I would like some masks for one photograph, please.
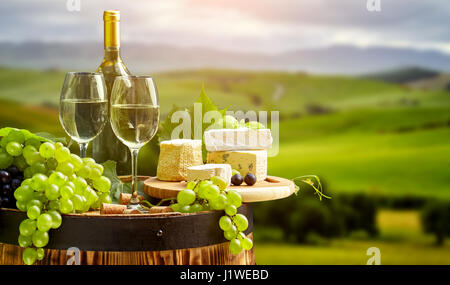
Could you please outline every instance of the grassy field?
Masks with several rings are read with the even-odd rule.
[[[212,100],[222,108],[228,106],[230,110],[279,110],[281,118],[279,139],[280,143],[280,153],[268,161],[270,174],[291,178],[306,174],[317,174],[324,180],[332,191],[359,192],[372,192],[384,195],[410,196],[430,196],[450,199],[450,174],[447,167],[450,163],[450,138],[450,93],[439,89],[421,90],[374,80],[336,76],[313,76],[301,73],[261,72],[250,72],[223,70],[198,70],[156,74],[155,78],[159,89],[162,119],[175,102],[177,106],[189,106],[198,96],[203,82]],[[0,69],[0,126],[14,126],[37,131],[45,131],[60,135],[64,134],[57,118],[57,108],[60,90],[65,72]],[[154,173],[154,164],[145,169],[149,175]]]
[[[378,238],[372,240],[360,237],[333,240],[324,245],[313,246],[309,245],[255,243],[255,254],[257,264],[284,265],[290,264],[301,265],[365,265],[370,257],[366,253],[368,248],[373,247],[379,248],[381,255],[381,264],[386,265],[450,265],[450,244],[449,240],[443,247],[435,247],[433,237],[422,233],[417,212],[411,211],[389,211],[385,210],[378,213],[378,225],[380,229],[380,234]],[[255,231],[255,237],[259,233]]]

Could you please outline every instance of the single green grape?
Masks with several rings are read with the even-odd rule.
[[[85,157],[83,158],[82,159],[83,163],[87,165],[91,165],[96,164],[95,160],[93,158],[89,157]]]
[[[188,205],[183,205],[182,207],[181,205],[180,212],[183,213],[190,213],[190,207],[192,206]]]
[[[17,201],[27,201],[31,199],[33,195],[34,191],[29,185],[23,185],[23,182],[22,185],[14,191],[14,196]]]
[[[33,190],[39,191],[43,191],[45,188],[48,177],[46,175],[39,173],[33,176],[31,180],[31,186]]]
[[[37,248],[36,250],[37,256],[37,260],[43,260],[44,256],[45,256],[45,252],[43,248]]]
[[[74,210],[74,206],[72,201],[69,199],[61,198],[60,200],[60,204],[59,208],[61,213],[65,214],[70,213]]]
[[[55,150],[58,149],[62,148],[63,147],[65,146],[60,142],[57,142],[53,145],[55,146]]]
[[[20,143],[12,141],[13,142],[9,142],[6,146],[6,150],[8,154],[15,157],[15,156],[19,156],[22,154],[23,148],[22,150],[22,146]]]
[[[59,162],[58,167],[57,165],[56,171],[58,171],[62,173],[67,176],[71,176],[74,172],[74,168],[73,164],[69,161],[62,161],[64,162]]]
[[[48,171],[48,172],[53,171],[57,168],[58,164],[57,160],[53,158],[50,158],[46,160],[45,164]]]
[[[31,236],[36,230],[36,221],[30,219],[26,219],[22,221],[19,226],[19,231],[21,235],[27,236]]]
[[[72,201],[73,205],[75,210],[79,211],[84,208],[84,204],[86,200],[81,196],[77,194],[74,194],[70,200]]]
[[[209,179],[214,183],[214,184],[218,186],[220,190],[225,190],[227,188],[228,184],[228,182],[226,180],[219,176],[214,176]]]
[[[34,205],[29,208],[28,207],[27,214],[28,218],[32,220],[36,220],[40,215],[41,214],[41,210],[38,206]]]
[[[15,156],[12,164],[19,168],[19,170],[23,171],[27,166],[28,168],[28,164],[26,162],[25,158],[22,156],[17,156],[16,158]]]
[[[35,249],[29,247],[25,249],[22,255],[23,262],[27,265],[31,265],[36,261],[37,257],[37,253]]]
[[[233,205],[227,205],[225,208],[225,213],[230,216],[234,216],[237,212],[237,208]]]
[[[177,196],[177,202],[182,205],[188,205],[192,204],[195,200],[196,199],[196,195],[194,191],[189,189],[185,189],[181,191],[180,191]]]
[[[40,156],[39,152],[36,151],[26,156],[24,154],[24,157],[26,161],[29,165],[32,165],[39,162],[44,162],[44,159]]]
[[[206,199],[211,200],[215,199],[219,196],[220,192],[219,186],[212,184],[205,186],[207,187],[205,191],[204,195]]]
[[[235,226],[233,225],[230,230],[224,231],[224,236],[227,240],[231,240],[236,238],[237,234],[237,230]]]
[[[39,148],[39,152],[41,156],[48,159],[49,158],[53,158],[53,157],[55,153],[55,148],[54,144],[53,144],[49,142],[44,142],[46,143],[41,144]]]
[[[31,145],[26,145],[23,149],[22,154],[27,161],[30,157],[30,155],[36,152],[37,152],[37,151],[36,147],[35,147]]]
[[[66,147],[59,147],[61,148],[56,148],[55,153],[55,158],[58,162],[59,163],[66,161],[71,159],[70,152],[70,150]]]
[[[4,169],[9,167],[13,162],[14,161],[14,157],[10,156],[7,152],[0,152],[0,169]]]
[[[231,219],[227,216],[222,216],[219,220],[219,227],[224,231],[230,230],[232,228],[233,224]]]
[[[40,231],[38,230],[33,233],[32,238],[33,245],[36,247],[44,247],[48,244],[49,238],[48,232]]]
[[[33,174],[35,174],[39,173],[43,174],[47,173],[47,168],[45,163],[43,162],[37,162],[30,166],[32,170]]]
[[[225,209],[225,208],[227,204],[227,198],[224,194],[220,194],[217,198],[213,200],[214,202],[214,208],[218,209],[216,210],[221,210]]]
[[[242,248],[245,250],[250,250],[253,246],[253,241],[250,239],[246,237],[247,238],[242,239],[241,242]]]
[[[203,211],[203,209],[202,205],[198,203],[193,203],[195,204],[191,205],[190,210],[193,213],[195,213]]]
[[[74,194],[74,189],[67,185],[67,182],[65,185],[61,187],[59,191],[62,198],[70,199]]]
[[[110,193],[108,192],[103,192],[99,197],[99,198],[101,202],[101,203],[105,203],[108,204],[112,203],[112,198],[111,200]]]
[[[171,209],[175,212],[180,212],[180,210],[182,206],[183,205],[177,204],[179,203],[175,203],[170,205]]]
[[[52,227],[53,223],[52,217],[49,214],[45,213],[39,216],[37,220],[37,227],[39,231],[46,232]]]
[[[24,178],[28,178],[27,179],[32,177],[34,173],[33,172],[32,168],[30,167],[26,167],[28,168],[24,169]]]
[[[237,227],[239,231],[245,231],[248,227],[248,222],[247,217],[241,214],[238,214],[233,217],[233,220]]]
[[[83,164],[80,169],[76,172],[78,176],[82,177],[83,178],[89,178],[90,172],[91,172],[91,168],[90,165]]]
[[[25,236],[21,234],[19,234],[18,241],[19,246],[22,247],[27,247],[32,246],[32,239],[31,235],[29,236]]]
[[[196,187],[197,182],[193,181],[189,181],[186,186],[186,189],[194,190],[195,185]]]
[[[235,255],[239,254],[242,250],[243,249],[241,243],[238,239],[234,239],[230,241],[230,243],[229,248],[231,253]]]
[[[51,200],[48,205],[48,209],[51,210],[59,211],[60,205],[60,201],[58,200]]]
[[[45,196],[50,200],[57,200],[60,196],[60,190],[58,186],[54,184],[47,184],[46,188],[45,189]]]
[[[83,161],[82,160],[79,156],[75,154],[71,154],[71,158],[70,161],[74,167],[74,171],[76,172],[80,170],[81,169],[83,165]]]
[[[111,187],[111,182],[107,177],[103,176],[100,177],[100,178],[93,180],[93,185],[95,189],[101,192],[109,192],[109,191]]]
[[[91,167],[90,171],[88,175],[88,178],[92,180],[98,179],[102,176],[102,172],[99,168]]]
[[[58,171],[55,171],[50,175],[48,179],[48,183],[57,185],[59,187],[65,184],[67,180],[67,177],[62,173]]]
[[[74,189],[74,193],[79,194],[83,193],[88,186],[88,185],[85,179],[81,177],[77,177],[72,181],[75,187]]]
[[[41,201],[37,199],[33,199],[29,201],[28,202],[26,205],[27,211],[30,207],[34,206],[38,206],[42,211],[43,205],[42,201]]]
[[[85,190],[84,193],[85,198],[86,196],[87,202],[90,206],[91,205],[95,203],[96,201],[100,199],[95,190],[88,186]],[[105,193],[108,195],[109,197],[109,193]]]
[[[27,202],[29,201],[21,201],[17,200],[16,202],[16,206],[19,210],[23,212],[27,211]]]
[[[233,190],[229,190],[228,192],[227,190],[227,199],[229,203],[237,208],[239,208],[242,204],[242,199],[241,195],[237,192]]]

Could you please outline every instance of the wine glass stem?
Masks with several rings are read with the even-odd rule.
[[[86,152],[88,145],[88,143],[82,143],[78,144],[80,145],[80,157],[82,158],[86,157]]]
[[[137,196],[138,196],[137,189],[138,185],[137,168],[137,162],[139,149],[132,149],[130,148],[132,160],[132,196],[130,200],[130,204],[139,204],[139,200]]]

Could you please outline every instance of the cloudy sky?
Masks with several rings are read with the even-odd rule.
[[[129,42],[143,42],[184,46],[204,46],[227,50],[250,51],[273,53],[301,48],[320,47],[340,44],[364,47],[377,46],[404,47],[419,49],[434,49],[450,54],[450,0],[381,0],[381,12],[369,12],[366,7],[368,0],[123,0],[1,0],[0,5],[0,41],[19,42],[40,40],[45,41],[102,41],[102,11],[108,9],[120,9],[122,17],[122,40]],[[68,11],[67,3],[80,1],[80,11]]]

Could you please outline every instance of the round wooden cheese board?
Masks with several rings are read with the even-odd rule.
[[[242,195],[242,201],[248,203],[275,200],[288,197],[295,192],[295,184],[290,180],[283,178],[272,176],[268,176],[266,180],[258,182],[252,186],[248,186],[244,183],[240,186],[235,186],[231,185],[226,189],[231,189],[236,191]],[[143,190],[149,196],[161,199],[167,198],[176,197],[178,192],[185,189],[187,182],[170,182],[158,180],[156,177],[151,177],[144,181]]]

